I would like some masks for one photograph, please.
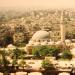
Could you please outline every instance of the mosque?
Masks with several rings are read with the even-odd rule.
[[[32,48],[35,46],[50,45],[62,45],[61,42],[60,38],[58,41],[57,41],[52,40],[51,36],[52,38],[51,33],[52,35],[51,31],[47,31],[47,29],[42,29],[34,33],[28,44],[27,44],[25,48],[27,48],[25,50],[30,53],[28,54],[31,54],[32,50]],[[67,46],[71,46],[72,42],[68,39],[65,39],[65,42]],[[53,36],[57,38],[59,36]],[[56,34],[56,33],[55,32],[55,34]],[[60,37],[61,37],[61,36],[60,35]]]
[[[27,45],[26,46],[27,53],[29,51],[31,53],[30,51],[33,49],[31,48],[35,46],[46,45],[52,45],[56,42],[52,41],[51,36],[51,32],[46,30],[47,29],[42,29],[40,30],[35,33],[34,34]]]

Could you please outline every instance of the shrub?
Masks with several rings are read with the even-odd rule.
[[[38,47],[34,47],[32,51],[32,53],[33,55],[38,57],[42,56],[46,56],[49,52],[48,51],[48,47],[46,46],[36,46]]]
[[[19,61],[21,62],[18,63],[19,66],[24,67],[26,65],[26,61],[24,61],[23,59]]]
[[[53,63],[52,65],[51,62],[48,60],[43,60],[42,63],[42,67],[46,69],[54,69]]]
[[[43,46],[37,46],[39,47],[34,47],[32,51],[32,53],[33,55],[38,57],[43,56],[53,56],[57,57],[59,52],[60,52],[60,49],[55,47]]]
[[[32,54],[37,57],[40,57],[40,54],[38,50],[33,50]]]
[[[12,64],[13,66],[18,64],[17,61],[17,59],[13,59]]]
[[[49,52],[49,48],[46,46],[41,46],[39,52],[40,55],[42,56],[46,56]]]
[[[60,49],[58,48],[52,47],[50,48],[49,49],[49,54],[50,56],[54,56],[57,57],[60,52]]]
[[[64,50],[61,56],[62,59],[72,59],[72,55],[70,51],[68,50]]]

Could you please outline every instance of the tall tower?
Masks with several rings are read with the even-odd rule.
[[[65,38],[65,25],[63,23],[63,11],[61,11],[60,24],[60,28],[61,40],[63,48],[66,49]]]

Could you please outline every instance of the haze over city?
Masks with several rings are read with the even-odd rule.
[[[0,0],[0,8],[4,8],[8,7],[12,8],[10,7],[15,7],[20,8],[18,7],[27,8],[75,8],[75,1],[73,0]]]

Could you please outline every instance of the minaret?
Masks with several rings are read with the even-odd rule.
[[[65,25],[63,23],[63,11],[61,11],[61,15],[60,22],[60,28],[61,40],[63,48],[66,49],[65,38]]]

